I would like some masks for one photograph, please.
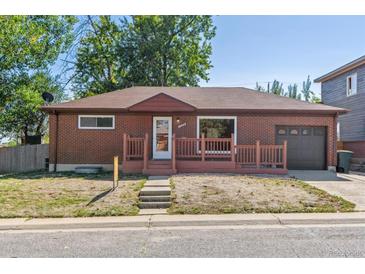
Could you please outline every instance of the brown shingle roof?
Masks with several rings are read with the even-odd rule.
[[[223,111],[250,112],[307,113],[311,112],[316,113],[343,113],[347,111],[345,109],[333,107],[321,104],[315,104],[267,93],[257,91],[245,88],[210,87],[133,87],[68,102],[42,107],[47,111],[128,111],[129,107],[147,99],[162,93],[166,94],[190,105],[194,107],[198,110],[211,111]]]

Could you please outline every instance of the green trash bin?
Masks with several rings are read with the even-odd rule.
[[[338,150],[337,153],[337,171],[343,173],[349,173],[351,162],[351,160],[353,153],[352,151],[344,150]]]

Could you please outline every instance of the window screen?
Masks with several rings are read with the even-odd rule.
[[[83,128],[90,129],[94,128],[96,129],[100,128],[101,129],[109,129],[107,128],[113,129],[114,127],[114,116],[107,117],[91,116],[80,116],[79,119],[79,128]]]

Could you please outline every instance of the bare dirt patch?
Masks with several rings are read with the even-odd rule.
[[[352,211],[354,207],[353,204],[339,197],[333,196],[326,192],[298,180],[284,178],[247,176],[235,175],[218,175],[204,174],[202,175],[177,175],[172,177],[171,182],[173,193],[173,203],[169,211],[170,213],[187,214],[208,214],[231,213],[260,213],[299,212],[325,212]]]
[[[4,218],[17,217],[73,217],[134,215],[138,214],[138,194],[145,181],[143,177],[127,177],[121,178],[118,189],[112,190],[112,176],[109,172],[97,175],[89,175],[83,176],[72,173],[29,173],[0,178],[0,217]]]

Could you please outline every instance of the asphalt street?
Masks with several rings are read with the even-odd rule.
[[[0,231],[0,257],[365,257],[365,225],[334,225],[332,226],[264,226],[200,227],[116,229],[101,229],[49,231],[42,230],[36,231]]]

